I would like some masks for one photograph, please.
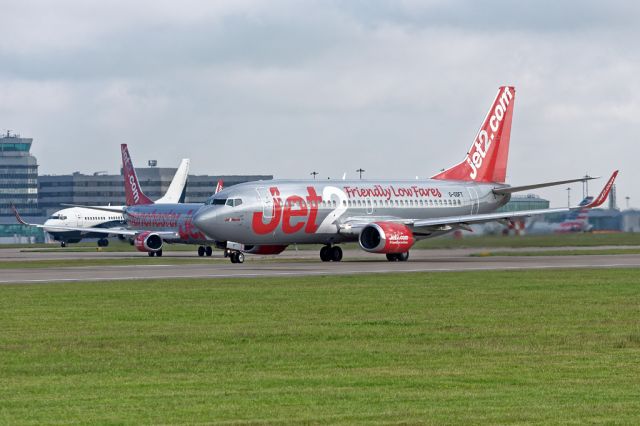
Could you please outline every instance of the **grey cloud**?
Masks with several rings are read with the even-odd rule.
[[[119,3],[98,22],[87,22],[50,43],[42,42],[55,25],[33,28],[26,49],[0,48],[0,90],[3,125],[35,138],[34,149],[45,172],[118,170],[118,143],[128,142],[139,163],[153,156],[164,165],[176,164],[180,158],[191,157],[195,172],[273,173],[281,177],[305,177],[312,168],[334,178],[363,166],[370,177],[422,178],[462,158],[499,84],[515,84],[518,89],[508,177],[516,184],[581,175],[586,171],[605,175],[611,167],[622,167],[618,193],[640,201],[634,158],[638,156],[640,82],[637,78],[640,59],[635,43],[640,31],[630,24],[637,12],[635,4],[588,2],[446,2],[442,1],[306,2],[224,3],[219,9],[185,12],[168,2],[161,2],[166,9],[145,15],[143,8],[131,11]],[[66,1],[55,23],[92,18],[90,12],[76,12],[75,2]],[[546,192],[557,204],[564,202],[564,191]],[[85,34],[85,39],[72,42],[76,34]]]

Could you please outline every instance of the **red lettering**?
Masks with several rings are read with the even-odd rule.
[[[282,227],[284,233],[289,234],[297,232],[303,228],[305,224],[304,220],[299,222],[294,225],[291,224],[291,217],[306,217],[308,213],[306,203],[302,197],[295,195],[287,198],[283,212]]]
[[[275,231],[280,221],[282,212],[281,200],[279,196],[280,193],[277,187],[271,187],[270,190],[273,200],[273,204],[272,217],[270,221],[264,224],[264,215],[262,211],[253,213],[252,220],[252,229],[258,234],[267,234]]]
[[[311,234],[316,232],[318,228],[316,221],[318,210],[318,206],[322,201],[322,197],[318,196],[314,188],[312,186],[307,187],[308,195],[306,199],[309,206],[309,219],[306,225],[305,229],[305,233]]]

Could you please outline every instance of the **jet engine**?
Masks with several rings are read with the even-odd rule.
[[[245,253],[267,255],[275,255],[280,253],[286,249],[288,245],[246,245],[244,251]]]
[[[362,249],[368,252],[375,253],[387,253],[387,254],[407,252],[413,245],[415,241],[412,231],[406,225],[390,222],[374,222],[364,227],[361,232],[359,238],[359,244]]]
[[[153,253],[161,251],[163,244],[163,240],[159,235],[154,233],[150,231],[146,231],[137,235],[134,240],[134,244],[137,250],[143,252],[149,252]]]

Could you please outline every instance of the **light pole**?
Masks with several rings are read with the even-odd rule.
[[[571,188],[569,187],[566,188],[567,192],[567,198],[568,196],[567,200],[568,204],[567,205],[569,209],[571,206],[570,198]]]
[[[625,197],[627,210],[629,209],[629,206],[630,198],[631,197],[627,196]]]
[[[583,199],[587,197],[588,195],[588,179],[592,178],[588,175],[588,172],[587,172],[584,177],[583,184]]]
[[[359,177],[361,181],[362,178],[362,173],[366,171],[365,170],[361,168],[360,168],[357,170],[355,171],[359,173]]]
[[[319,173],[315,171],[312,171],[310,174],[312,175],[314,180],[316,180],[316,177]]]

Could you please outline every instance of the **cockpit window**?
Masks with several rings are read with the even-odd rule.
[[[59,214],[55,214],[51,216],[50,215],[50,219],[62,220],[66,220],[67,218],[66,216]]]
[[[242,200],[238,198],[239,199],[227,199],[226,204],[228,206],[236,207],[242,204]]]
[[[217,198],[210,198],[206,201],[205,205],[225,205],[233,207],[238,206],[242,204],[242,199],[236,198],[237,199]]]
[[[225,204],[227,200],[226,198],[209,198],[206,202],[205,204],[208,205],[225,205]]]

